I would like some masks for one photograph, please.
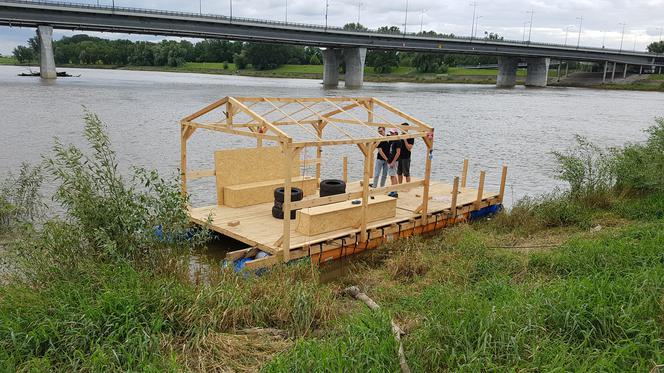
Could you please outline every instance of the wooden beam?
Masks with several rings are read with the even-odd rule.
[[[271,135],[267,135],[263,133],[256,133],[248,131],[243,131],[225,127],[225,126],[214,125],[197,123],[195,122],[188,122],[184,125],[194,128],[198,128],[211,130],[221,132],[237,135],[248,137],[257,138],[261,138],[265,140],[281,141],[281,138],[276,136]]]
[[[181,140],[180,138],[181,146],[181,165],[180,169],[181,175],[181,190],[182,196],[186,201],[187,197],[187,139],[185,135],[187,128],[186,126],[181,126]]]
[[[342,129],[334,124],[329,118],[323,117],[320,113],[316,112],[297,99],[294,100],[304,107],[307,107],[307,109],[321,120],[331,125],[338,131],[342,133],[342,134],[350,139],[355,139],[352,135]],[[313,146],[317,144],[313,143],[312,144],[307,146]]]
[[[321,176],[321,172],[322,146],[318,145],[316,149],[316,157],[318,161],[316,165],[316,180],[320,181]],[[315,126],[316,131],[318,135],[318,138],[322,138],[323,134],[323,130],[322,121],[318,120],[318,122]]]
[[[477,196],[476,203],[475,201],[476,209],[480,207],[482,202],[484,185],[485,179],[485,171],[481,171],[480,173],[479,186],[478,184]]]
[[[507,171],[507,167],[505,164],[502,168],[501,180],[500,185],[500,189],[498,199],[499,203],[503,204],[506,183]]]
[[[292,164],[294,156],[294,151],[287,144],[283,144],[283,150],[285,159],[284,166],[284,201],[282,205],[283,217],[283,231],[281,244],[284,264],[290,260],[289,256],[290,252],[290,238],[291,212],[291,192],[292,170]]]
[[[311,134],[313,134],[314,138],[318,139],[319,140],[321,139],[317,134],[310,129],[306,127],[300,123],[290,115],[286,113],[280,108],[273,103],[269,101],[266,101],[289,119],[293,121],[300,127]]]
[[[384,137],[376,137],[372,138],[365,138],[359,139],[355,138],[347,139],[332,140],[312,141],[294,142],[293,145],[300,147],[309,147],[316,146],[319,144],[322,146],[345,145],[354,144],[360,144],[370,142],[377,142],[384,141],[387,139]],[[403,139],[420,138],[426,137],[428,133],[422,132],[414,132],[405,134],[390,136],[388,139],[391,141]]]
[[[423,224],[427,224],[428,214],[429,191],[430,187],[430,181],[432,161],[431,156],[432,147],[433,143],[427,143],[427,150],[425,154],[425,168],[424,183],[422,197],[422,208],[421,213]]]
[[[241,102],[231,97],[229,99],[232,103],[236,105],[249,116],[262,123],[280,137],[281,141],[288,142],[292,142],[292,139],[284,132],[259,115],[254,112],[249,108]]]
[[[224,105],[228,101],[228,97],[225,97],[207,106],[188,116],[182,119],[182,121],[188,122],[201,116],[219,107]]]
[[[463,164],[462,174],[461,183],[461,188],[465,188],[467,184],[468,163],[468,159],[464,159]]]
[[[455,177],[454,179],[452,192],[451,199],[451,205],[450,210],[453,217],[456,217],[457,209],[457,203],[459,191],[459,177]]]
[[[417,119],[407,114],[376,98],[372,98],[371,100],[379,105],[385,109],[415,124],[419,127],[429,130],[433,129],[432,127]]]
[[[344,156],[343,159],[343,181],[346,183],[348,183],[348,160],[347,156]]]
[[[369,181],[371,176],[370,165],[371,164],[370,159],[377,144],[375,143],[369,143],[363,145],[366,150],[365,155],[364,163],[364,167],[362,198],[362,208],[360,230],[360,242],[364,242],[368,240],[367,231],[367,212],[369,196]]]

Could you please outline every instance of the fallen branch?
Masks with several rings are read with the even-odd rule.
[[[394,336],[399,345],[398,353],[400,366],[403,373],[410,373],[410,369],[407,363],[405,356],[403,345],[401,341],[401,335],[405,334],[401,328],[391,319],[391,325]],[[356,299],[362,301],[372,310],[377,310],[381,307],[374,301],[364,293],[356,286],[352,286],[345,289],[344,291]]]

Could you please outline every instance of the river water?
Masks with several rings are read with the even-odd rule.
[[[580,134],[603,146],[612,146],[645,139],[643,129],[652,124],[655,116],[664,116],[664,93],[610,91],[568,88],[529,89],[521,87],[504,91],[488,85],[415,84],[407,83],[366,83],[363,90],[323,89],[319,80],[280,79],[114,70],[68,69],[69,73],[80,77],[44,82],[37,78],[17,77],[26,68],[6,66],[0,68],[0,125],[2,129],[0,140],[0,174],[17,169],[22,161],[37,162],[51,150],[54,136],[66,143],[83,145],[82,126],[83,106],[95,112],[107,123],[114,146],[125,169],[131,164],[157,169],[166,174],[175,173],[179,165],[179,119],[224,96],[375,96],[432,125],[437,129],[432,173],[436,179],[448,181],[460,173],[462,160],[467,157],[471,162],[470,185],[477,180],[480,169],[487,170],[487,189],[497,190],[502,163],[509,166],[506,196],[507,205],[525,194],[533,195],[549,191],[558,184],[553,173],[555,166],[551,151],[564,150],[573,144],[575,134]],[[215,201],[212,182],[201,182],[192,187],[195,204]],[[188,159],[197,169],[212,165],[212,153],[191,152]],[[227,137],[210,137],[205,144],[220,148],[228,147]],[[350,175],[360,177],[362,168],[360,162],[351,162]],[[421,174],[424,165],[413,163],[413,175]],[[329,176],[340,176],[335,162]],[[423,143],[416,145],[416,154],[423,151]],[[353,157],[359,160],[359,150]]]

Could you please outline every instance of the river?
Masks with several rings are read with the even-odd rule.
[[[115,70],[67,69],[69,73],[80,77],[59,79],[50,82],[16,76],[26,68],[6,66],[0,68],[2,135],[0,139],[0,174],[17,169],[22,161],[37,162],[51,150],[54,136],[66,143],[82,145],[83,107],[95,112],[107,123],[112,141],[124,168],[133,165],[155,168],[166,174],[174,173],[179,166],[179,119],[224,96],[375,96],[432,125],[437,129],[432,173],[436,179],[448,181],[460,173],[462,160],[467,157],[471,163],[470,186],[477,181],[480,168],[487,171],[487,189],[497,190],[502,163],[509,165],[506,197],[507,205],[526,194],[533,195],[549,191],[559,183],[554,177],[555,162],[550,152],[566,149],[574,143],[574,134],[580,134],[603,146],[613,146],[645,139],[644,129],[652,124],[655,116],[664,116],[664,93],[562,88],[528,89],[521,87],[505,90],[489,85],[418,84],[406,83],[366,83],[362,90],[323,89],[319,80],[281,79]],[[193,185],[194,203],[213,202],[214,189],[209,181]],[[195,152],[188,157],[193,167],[210,166],[212,154]],[[350,176],[360,176],[362,168],[359,162],[351,162]],[[228,143],[222,138],[206,141],[214,147],[225,147]],[[326,172],[329,176],[341,175],[335,161]],[[423,171],[423,163],[413,165],[414,176]],[[416,144],[416,158],[425,146]]]

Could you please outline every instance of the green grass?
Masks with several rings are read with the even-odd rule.
[[[647,78],[650,80],[660,81],[664,81],[664,74],[652,74]]]
[[[4,56],[0,56],[0,65],[14,65],[18,63],[14,57]]]

